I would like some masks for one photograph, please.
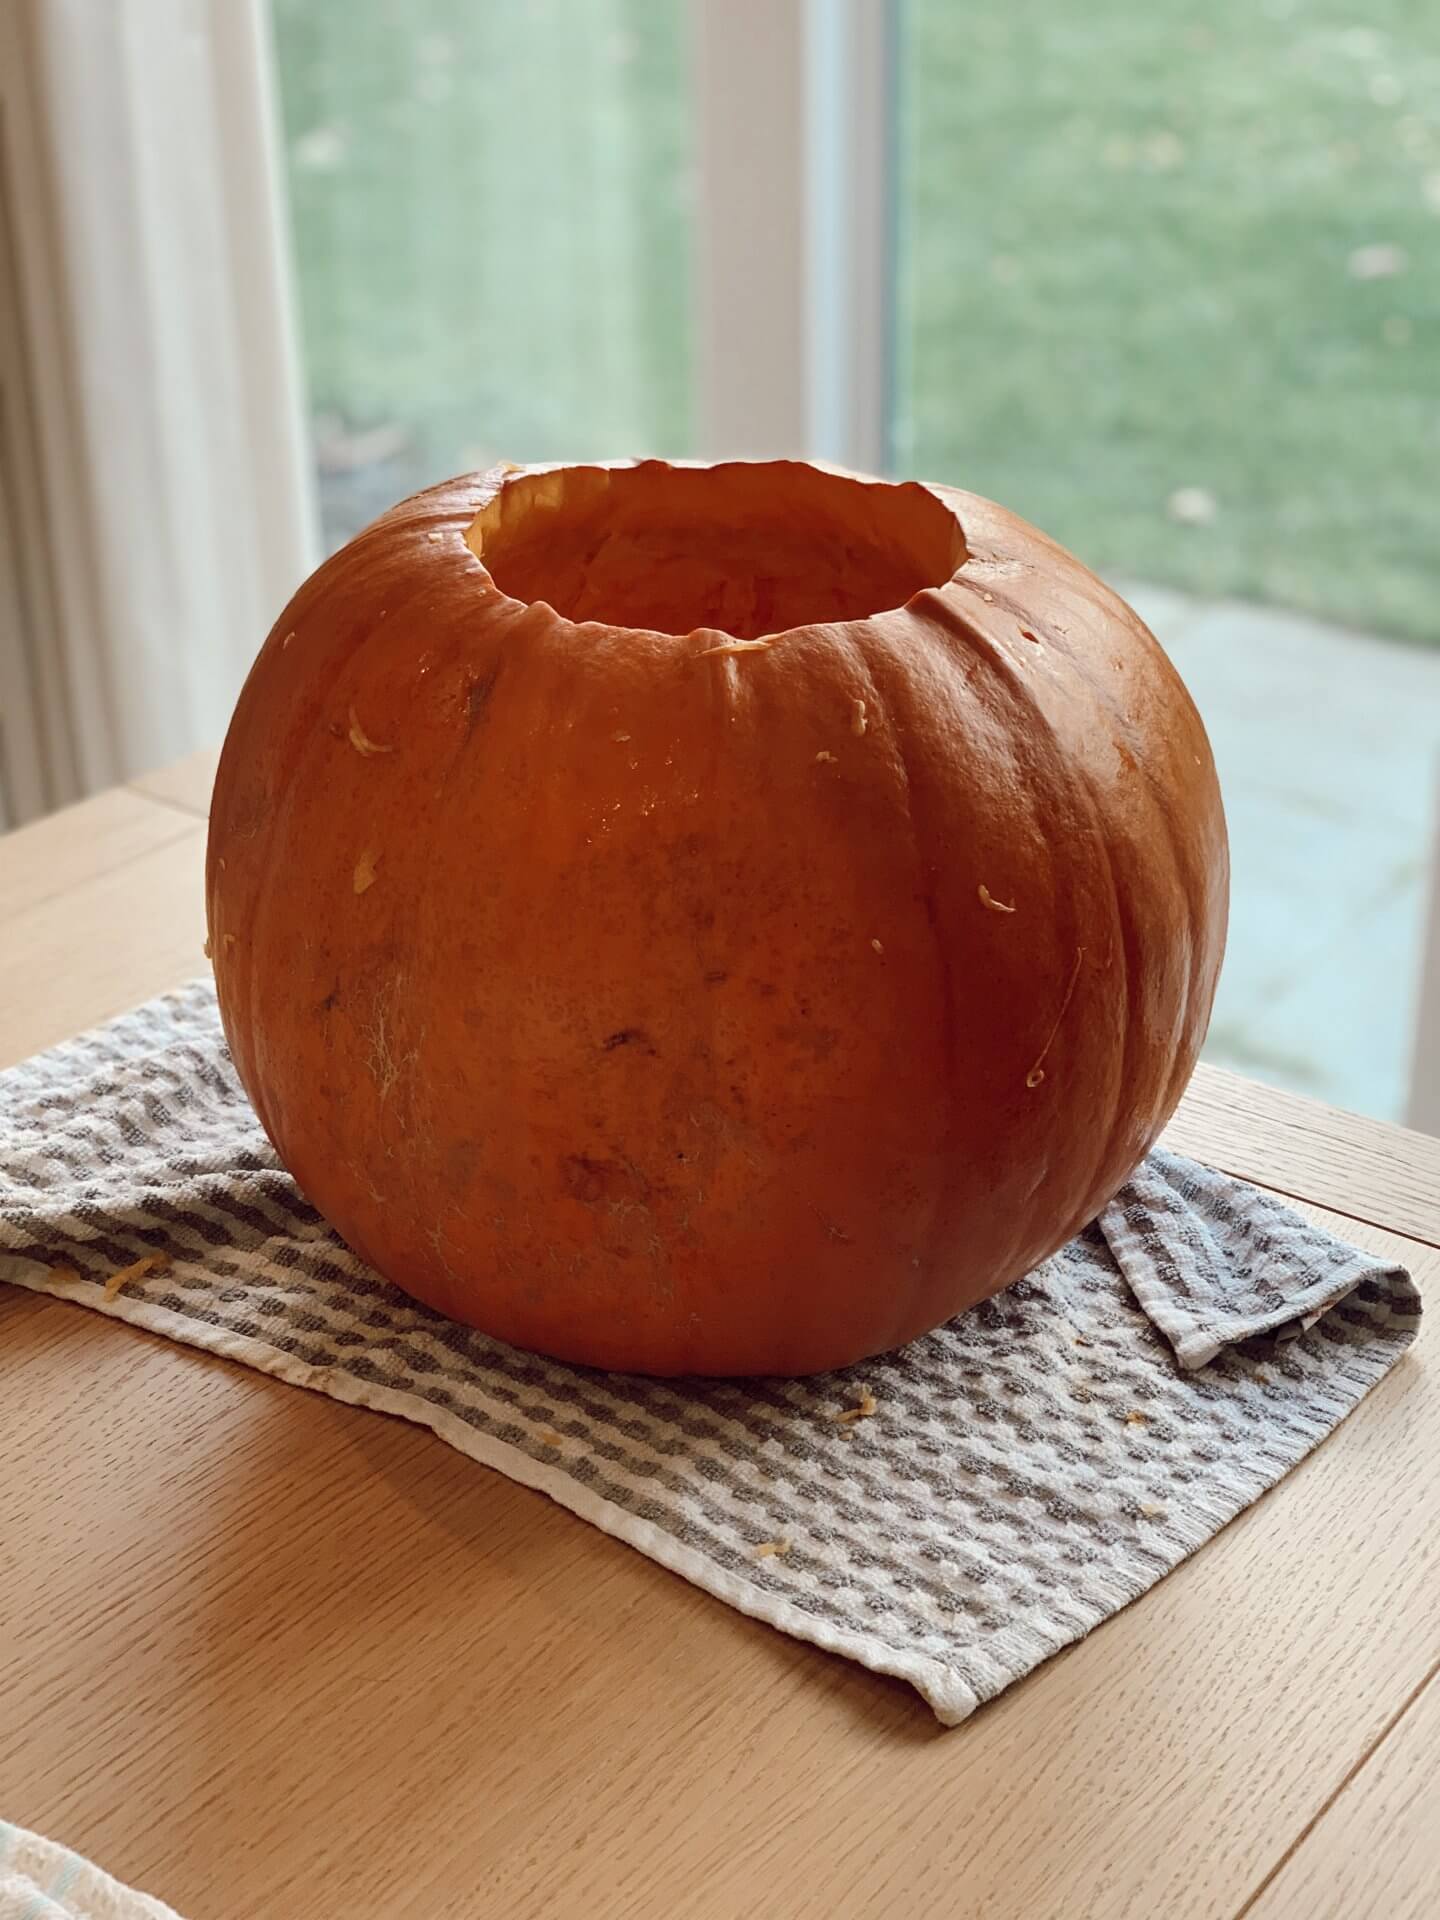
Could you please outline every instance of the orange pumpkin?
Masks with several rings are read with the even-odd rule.
[[[208,845],[208,913],[221,1010],[239,1074],[284,1163],[355,1250],[417,1299],[512,1342],[576,1361],[654,1373],[792,1373],[842,1365],[899,1345],[1006,1286],[1090,1221],[1154,1141],[1190,1075],[1206,1027],[1225,940],[1228,860],[1220,795],[1202,723],[1169,661],[1132,609],[1046,536],[990,502],[949,488],[875,481],[796,463],[644,464],[467,475],[401,503],[324,564],[294,596],[243,689],[220,765]]]

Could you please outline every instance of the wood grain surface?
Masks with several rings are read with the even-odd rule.
[[[911,1691],[748,1621],[568,1514],[398,1421],[333,1403],[69,1305],[0,1287],[0,1817],[39,1828],[166,1899],[190,1920],[431,1920],[500,1914],[520,1920],[773,1920],[948,1913],[998,1920],[1429,1915],[1440,1911],[1440,1839],[1423,1811],[1440,1735],[1431,1677],[1440,1661],[1440,1394],[1429,1333],[1325,1446],[1150,1594],[956,1730],[943,1731]],[[0,1064],[200,970],[199,825],[100,872],[82,862],[68,891],[0,912]],[[1440,1283],[1439,1185],[1417,1194],[1431,1144],[1402,1145],[1389,1187],[1390,1134],[1241,1082],[1206,1075],[1176,1129],[1185,1149],[1317,1203],[1305,1209],[1362,1244],[1408,1261],[1433,1299]],[[0,840],[0,884],[30,861]],[[174,799],[145,801],[174,822]]]
[[[219,756],[219,749],[203,749],[183,760],[138,777],[129,783],[132,791],[176,808],[205,817],[208,813]]]
[[[1343,1111],[1201,1064],[1166,1135],[1167,1144],[1240,1176],[1299,1197],[1329,1196],[1336,1209],[1360,1219],[1382,1223],[1432,1245],[1440,1244],[1440,1139]]]
[[[194,831],[195,822],[123,788],[115,788],[49,816],[22,831],[0,835],[0,919],[7,947],[19,944],[14,922],[29,910],[72,893],[78,886],[113,875],[138,858]]]
[[[11,1063],[141,1002],[155,993],[207,971],[202,883],[205,828],[198,820],[158,847],[13,916],[6,912],[0,942],[0,1064]]]
[[[1436,1759],[1440,1752],[1440,1685],[1432,1681],[1411,1704],[1401,1723],[1329,1812],[1284,1862],[1251,1909],[1253,1920],[1287,1920],[1302,1913],[1310,1920],[1351,1920],[1352,1916],[1374,1914],[1388,1920],[1433,1920],[1440,1911],[1440,1849],[1437,1845],[1435,1797]]]

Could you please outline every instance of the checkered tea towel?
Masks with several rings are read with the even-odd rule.
[[[123,1885],[82,1857],[38,1835],[0,1820],[0,1920],[180,1920],[171,1907]]]
[[[1420,1304],[1410,1276],[1321,1232],[1265,1194],[1165,1152],[1155,1152],[1094,1226],[1008,1291],[895,1354],[839,1373],[802,1379],[665,1382],[575,1368],[507,1347],[415,1305],[356,1259],[282,1172],[234,1076],[209,983],[187,987],[0,1076],[0,1279],[59,1295],[337,1398],[420,1422],[475,1459],[543,1492],[734,1606],[785,1631],[912,1683],[951,1724],[1146,1590],[1302,1459],[1392,1366],[1415,1336]]]

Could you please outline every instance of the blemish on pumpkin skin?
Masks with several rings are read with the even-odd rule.
[[[581,1155],[563,1156],[560,1165],[562,1184],[570,1197],[590,1206],[620,1203],[632,1208],[646,1204],[649,1196],[648,1184],[638,1169],[621,1161]]]
[[[703,977],[705,985],[717,986],[725,983],[728,979],[728,973],[722,969],[713,969],[706,972]]]
[[[296,637],[294,629],[285,634],[282,641],[282,650],[287,650]]]
[[[789,1047],[808,1054],[820,1061],[833,1053],[841,1038],[840,1030],[832,1027],[818,1027],[811,1024],[798,1024],[777,1029],[774,1040],[782,1047]]]
[[[837,756],[826,750],[821,750],[815,754],[815,763],[820,764],[838,764]]]
[[[355,867],[353,877],[353,890],[356,895],[364,894],[376,881],[379,856],[368,849],[361,853]]]
[[[770,650],[773,642],[767,639],[742,640],[736,639],[729,639],[715,646],[702,649],[698,657],[707,657],[716,655],[731,656]]]
[[[466,724],[466,740],[471,737],[480,719],[497,680],[499,670],[497,666],[487,674],[472,677],[467,684],[465,698]]]
[[[640,1047],[649,1055],[655,1055],[657,1050],[646,1032],[639,1028],[627,1028],[614,1032],[601,1042],[603,1052],[610,1052],[620,1048],[632,1046]]]
[[[856,737],[861,737],[866,733],[868,726],[867,703],[863,698],[857,698],[852,701],[851,716],[851,730]]]
[[[842,1226],[827,1217],[820,1209],[812,1204],[812,1210],[825,1231],[828,1238],[837,1243],[847,1245],[853,1244],[853,1236]]]
[[[1039,1055],[1026,1077],[1025,1086],[1032,1091],[1041,1084],[1045,1078],[1043,1062],[1055,1038],[1074,993],[1085,950],[1081,947],[1076,949],[1075,961],[1059,1012]]]
[[[408,1066],[413,1071],[415,1056],[398,1054],[396,1050],[395,1011],[400,1002],[400,987],[397,981],[377,995],[372,1016],[364,1035],[368,1050],[367,1066],[381,1103],[386,1100],[399,1080],[402,1069]]]
[[[395,750],[393,744],[377,742],[366,734],[357,717],[356,710],[353,705],[349,709],[348,717],[349,721],[348,738],[351,745],[363,758],[390,753]]]
[[[449,1143],[444,1150],[444,1172],[447,1189],[453,1194],[462,1194],[470,1188],[481,1161],[481,1144],[473,1139],[462,1137]]]
[[[1013,913],[1017,910],[1014,903],[1008,904],[993,897],[985,884],[981,883],[978,888],[978,896],[982,905],[992,911],[999,913]]]

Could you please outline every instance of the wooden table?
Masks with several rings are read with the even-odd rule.
[[[426,1432],[295,1389],[68,1305],[0,1287],[0,1815],[64,1840],[198,1920],[311,1920],[502,1915],[508,1920],[806,1920],[821,1916],[1253,1916],[1262,1920],[1440,1915],[1440,1839],[1427,1809],[1440,1732],[1440,1398],[1432,1331],[1319,1452],[1156,1590],[958,1729],[944,1732],[910,1691],[747,1620],[544,1500],[471,1463]],[[203,756],[0,840],[0,1066],[202,971],[201,856],[213,756]],[[1367,1247],[1406,1261],[1440,1303],[1440,1145],[1203,1069],[1171,1133],[1176,1145],[1285,1194]]]

